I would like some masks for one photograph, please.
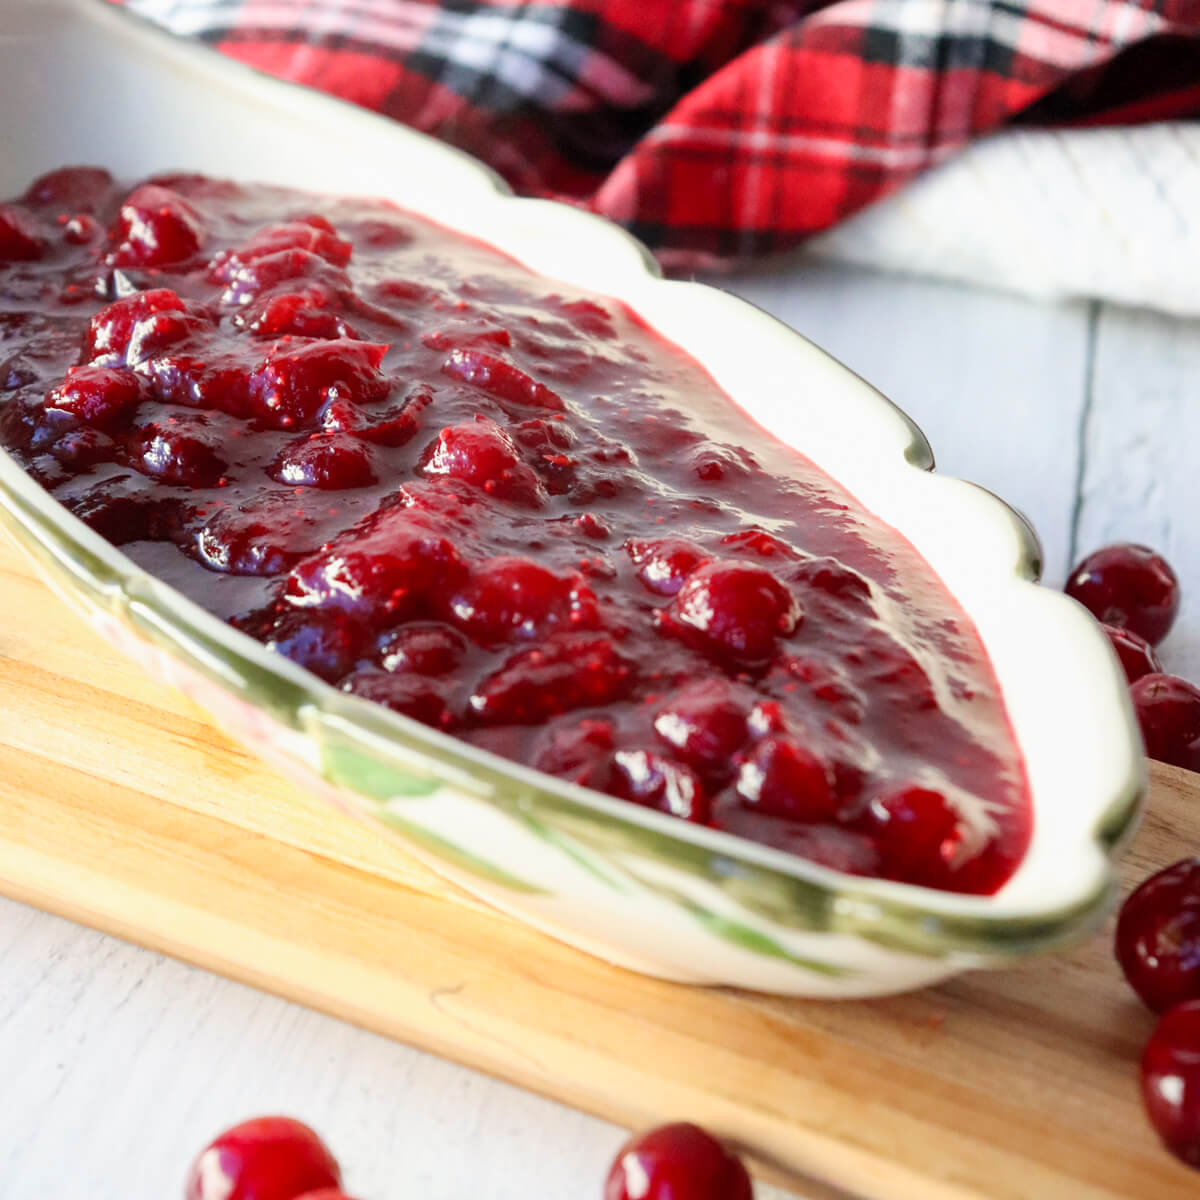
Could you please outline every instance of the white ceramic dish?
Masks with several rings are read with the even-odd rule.
[[[995,668],[1033,787],[1036,825],[1029,855],[994,897],[967,897],[854,877],[542,777],[332,689],[229,628],[145,574],[60,508],[6,457],[0,454],[0,518],[53,582],[108,637],[193,696],[235,735],[344,809],[403,839],[432,864],[497,905],[566,940],[641,971],[692,981],[827,997],[900,991],[1078,937],[1098,920],[1113,890],[1110,856],[1132,827],[1145,783],[1141,747],[1115,657],[1089,616],[1065,597],[1037,586],[1037,541],[1015,513],[977,487],[932,473],[932,454],[918,430],[880,395],[810,343],[745,303],[702,285],[663,281],[643,248],[614,226],[565,206],[513,198],[487,169],[436,142],[333,100],[269,80],[87,0],[0,0],[0,102],[6,115],[0,193],[12,194],[43,170],[71,162],[100,163],[128,178],[176,167],[333,193],[382,196],[484,239],[546,275],[621,299],[701,362],[750,415],[811,458],[914,544],[974,621]]]

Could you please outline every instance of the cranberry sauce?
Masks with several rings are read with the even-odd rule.
[[[135,560],[229,622],[341,688],[553,775],[850,871],[982,894],[1006,881],[1026,850],[1032,817],[1026,777],[986,655],[965,615],[912,548],[803,457],[751,424],[692,359],[651,332],[623,305],[540,278],[489,247],[387,205],[185,176],[163,176],[129,189],[95,168],[49,174],[0,211],[0,436],[11,453],[61,503]]]

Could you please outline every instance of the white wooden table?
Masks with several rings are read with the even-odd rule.
[[[210,1134],[246,1116],[279,1110],[302,1117],[325,1134],[346,1168],[348,1188],[363,1200],[583,1200],[600,1195],[606,1165],[623,1136],[621,1130],[404,1046],[13,903],[0,901],[0,1194],[12,1200],[174,1200],[187,1161]],[[1029,514],[1045,541],[1047,582],[1061,584],[1071,557],[1111,540],[1141,539],[1162,550],[1184,577],[1184,613],[1163,651],[1169,670],[1200,676],[1200,325],[1088,304],[1045,308],[1011,297],[832,266],[814,266],[742,276],[730,285],[797,327],[889,394],[925,428],[943,469],[986,485]],[[779,1200],[781,1193],[760,1187],[758,1200]]]

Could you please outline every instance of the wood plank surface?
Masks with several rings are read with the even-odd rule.
[[[683,1114],[711,1125],[747,1148],[765,1176],[821,1194],[811,1180],[880,1200],[1172,1200],[1197,1194],[1197,1179],[1158,1149],[1137,1104],[1136,1059],[1151,1022],[1121,982],[1103,935],[1070,954],[963,979],[916,995],[869,1002],[814,1003],[684,987],[641,978],[579,954],[493,913],[372,834],[318,807],[230,744],[179,698],[145,680],[66,612],[6,548],[0,556],[0,891],[267,989],[629,1125]],[[1200,790],[1194,777],[1157,767],[1151,812],[1124,868],[1131,880],[1194,849],[1200,839]]]
[[[1077,543],[1081,553],[1113,541],[1141,541],[1163,552],[1181,577],[1182,604],[1179,619],[1160,650],[1166,669],[1194,680],[1200,679],[1200,524],[1195,517],[1200,504],[1200,329],[1195,322],[1105,305],[1099,314],[1093,380],[1085,419]]]

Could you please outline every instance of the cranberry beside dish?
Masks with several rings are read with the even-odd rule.
[[[779,443],[743,415],[696,362],[642,324],[626,306],[534,275],[493,248],[379,201],[330,198],[187,175],[162,176],[130,188],[96,168],[64,168],[0,209],[0,442],[63,505],[141,565],[235,626],[339,688],[546,773],[852,872],[970,893],[992,893],[1011,875],[1027,848],[1033,818],[1026,776],[986,653],[966,616],[916,551],[798,452]],[[780,405],[804,381],[778,380]]]

